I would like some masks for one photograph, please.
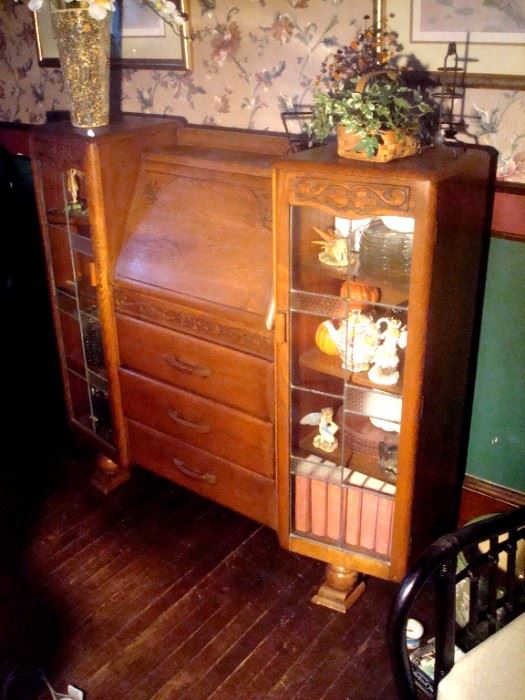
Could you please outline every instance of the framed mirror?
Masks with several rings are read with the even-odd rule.
[[[112,57],[111,64],[123,68],[150,69],[191,70],[189,0],[175,0],[178,9],[188,16],[188,20],[176,31],[162,20],[152,9],[139,0],[121,0],[113,17],[112,30],[115,45],[119,46],[119,57]],[[49,3],[45,3],[41,10],[33,13],[39,65],[46,67],[58,67],[59,63],[57,46],[52,27]]]

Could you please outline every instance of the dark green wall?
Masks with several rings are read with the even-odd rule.
[[[492,238],[490,247],[473,409],[467,465],[467,473],[494,483],[525,492],[525,243]]]

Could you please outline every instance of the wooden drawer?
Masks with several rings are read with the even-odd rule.
[[[189,445],[131,420],[127,421],[130,458],[132,463],[142,466],[164,477],[275,529],[276,525],[276,503],[275,482]]]
[[[273,364],[262,359],[141,321],[118,315],[117,322],[121,365],[220,402],[262,418],[271,420],[273,413]]]
[[[222,458],[237,463],[250,470],[271,478],[274,473],[273,425],[236,410],[127,370],[120,369],[120,373],[124,415],[128,417],[210,452]]]

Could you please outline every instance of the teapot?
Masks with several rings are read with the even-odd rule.
[[[325,321],[324,325],[335,345],[342,362],[342,367],[352,372],[368,371],[374,359],[379,340],[379,331],[371,316],[362,313],[356,309],[348,315],[347,319],[343,320],[337,329],[332,321]]]

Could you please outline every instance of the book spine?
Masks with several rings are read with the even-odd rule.
[[[360,538],[360,529],[362,502],[362,490],[358,487],[350,487],[346,489],[346,513],[345,536],[345,542],[350,545],[355,545],[359,544]]]
[[[346,490],[343,490],[339,484],[329,483],[327,490],[327,529],[326,533],[328,538],[335,540],[339,540],[341,536],[341,515],[343,506],[342,501],[346,495]]]
[[[327,504],[328,484],[326,480],[328,476],[326,468],[318,467],[314,471],[310,486],[311,502],[311,532],[320,537],[325,537],[327,530]]]
[[[378,500],[376,532],[375,539],[375,550],[380,554],[389,555],[391,550],[391,539],[394,501],[392,497],[381,495]]]
[[[378,507],[379,501],[379,495],[375,492],[364,490],[362,497],[361,526],[360,533],[360,539],[359,544],[363,547],[369,549],[374,549],[375,545],[375,539]]]
[[[300,532],[310,532],[311,528],[311,479],[307,476],[297,474],[295,477],[295,529]]]

